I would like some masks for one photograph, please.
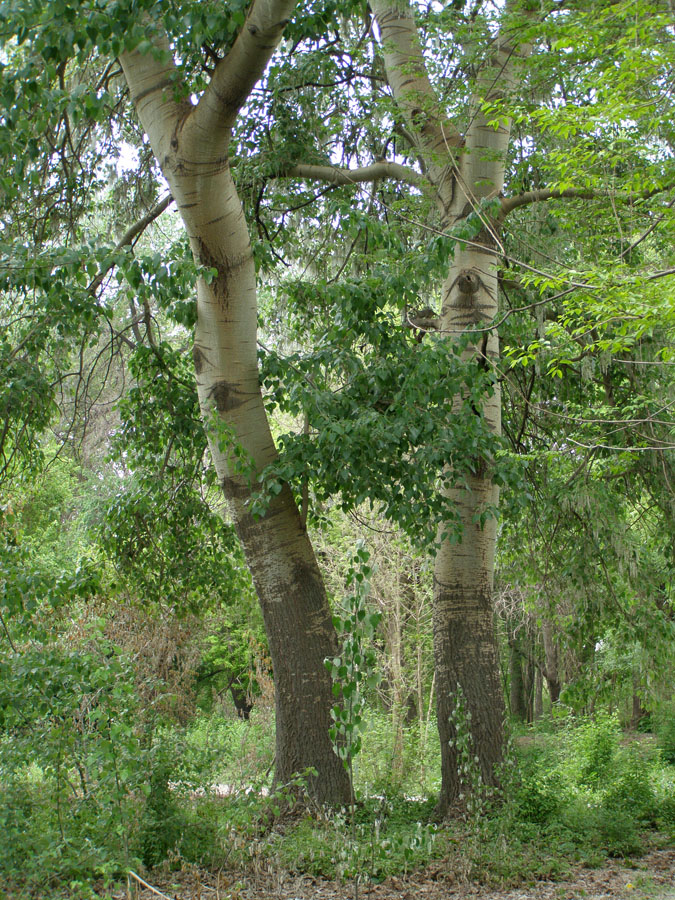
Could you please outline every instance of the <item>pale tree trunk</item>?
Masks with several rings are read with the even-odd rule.
[[[552,704],[558,703],[560,695],[561,685],[559,673],[558,656],[557,648],[553,636],[553,627],[551,621],[545,620],[542,626],[542,633],[544,649],[545,665],[545,675]]]
[[[494,630],[492,597],[496,534],[494,515],[484,515],[486,509],[497,509],[499,488],[492,481],[488,459],[472,459],[474,473],[465,487],[448,488],[446,494],[458,513],[463,533],[459,544],[452,544],[444,535],[448,528],[441,525],[434,574],[434,641],[438,723],[442,763],[442,783],[437,812],[443,817],[457,799],[461,789],[451,716],[458,691],[462,691],[470,717],[470,728],[482,779],[488,786],[496,783],[496,768],[502,759],[505,711]],[[463,137],[446,116],[428,77],[412,10],[407,0],[372,0],[380,32],[388,81],[434,190],[444,229],[458,225],[485,199],[498,198],[503,186],[505,161],[510,135],[510,121],[504,118],[496,129],[484,116],[481,102],[498,100],[515,88],[518,62],[529,53],[529,47],[511,44],[501,34],[494,42],[475,89],[467,132]],[[472,243],[458,246],[442,291],[441,332],[446,335],[475,334],[475,340],[467,355],[485,368],[495,364],[499,353],[497,333],[477,330],[478,322],[489,323],[498,312],[497,259],[498,237],[495,224],[483,213],[484,230]],[[501,432],[500,393],[497,387],[477,411],[495,435]],[[510,17],[516,2],[507,3],[503,18]]]
[[[541,719],[543,712],[543,676],[540,666],[535,666],[535,685],[534,692],[533,715],[533,721],[536,722]]]
[[[259,78],[279,40],[294,3],[281,0],[256,0],[229,55],[218,64],[210,84],[196,106],[172,100],[174,71],[165,37],[158,35],[154,44],[164,61],[159,63],[151,53],[126,52],[121,61],[140,119],[181,213],[196,262],[212,270],[214,278],[198,281],[194,360],[198,392],[213,461],[250,569],[260,601],[274,671],[276,714],[276,781],[283,782],[311,767],[318,773],[309,778],[310,791],[319,801],[344,803],[350,795],[347,775],[330,742],[331,681],[323,660],[336,654],[337,642],[321,574],[290,489],[285,485],[262,517],[254,518],[248,508],[256,475],[277,457],[259,386],[256,350],[256,273],[245,219],[229,168],[228,149],[232,126],[242,104]]]

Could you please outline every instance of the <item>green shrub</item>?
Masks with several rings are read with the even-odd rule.
[[[609,777],[617,753],[621,734],[617,717],[601,715],[593,719],[583,721],[569,733],[567,768],[573,780],[582,787],[596,789]]]
[[[617,815],[617,809],[601,807],[595,810],[595,820],[597,828],[597,836],[594,841],[611,857],[625,857],[641,854],[643,849],[636,818],[625,808],[621,808],[621,814]]]
[[[429,805],[412,803],[409,810],[405,801],[399,801],[393,804],[384,801],[379,803],[370,802],[359,809],[358,820],[353,828],[349,816],[339,811],[330,813],[325,819],[317,820],[308,814],[294,827],[272,837],[261,852],[268,858],[273,853],[281,866],[290,870],[343,879],[352,879],[357,875],[362,879],[380,881],[389,875],[401,874],[427,863],[432,858],[437,828],[413,818],[416,812],[429,812]]]
[[[78,648],[34,645],[8,659],[0,679],[0,705],[4,710],[5,733],[0,743],[0,880],[13,880],[29,886],[44,879],[46,873],[57,882],[99,873],[119,871],[132,864],[131,846],[145,778],[146,754],[139,741],[135,720],[138,708],[132,665],[119,651],[93,630],[89,641]]]
[[[671,765],[675,765],[675,700],[661,705],[654,717],[654,722],[657,739],[657,743],[660,749],[664,761]]]
[[[639,757],[636,752],[629,752],[617,758],[617,770],[602,794],[602,808],[610,816],[620,819],[627,817],[646,825],[653,821],[656,808],[656,799],[650,781],[649,763]]]
[[[536,771],[528,775],[524,775],[514,794],[513,798],[519,818],[527,822],[538,824],[545,824],[556,814],[565,798],[565,787],[559,774],[555,772],[549,773],[541,771]]]
[[[141,819],[138,840],[141,858],[145,866],[152,867],[167,859],[170,851],[175,850],[179,844],[184,826],[184,819],[175,794],[170,790],[169,783],[170,774],[167,764],[163,761],[156,765],[149,779],[149,791]]]

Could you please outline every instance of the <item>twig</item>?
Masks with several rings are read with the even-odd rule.
[[[128,876],[133,878],[139,883],[143,886],[148,889],[155,894],[165,900],[173,900],[175,899],[170,897],[148,883],[138,875],[132,870],[128,870]]]

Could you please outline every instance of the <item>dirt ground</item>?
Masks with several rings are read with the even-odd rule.
[[[363,884],[359,885],[358,900],[483,900],[675,900],[675,849],[655,851],[634,862],[611,861],[601,868],[575,870],[566,880],[537,882],[516,888],[502,889],[457,880],[437,863],[406,878],[390,878],[377,885]],[[195,868],[163,877],[151,878],[144,884],[132,878],[129,891],[114,894],[114,900],[155,900],[159,897],[171,900],[354,900],[354,886],[307,876],[293,876],[260,872],[245,879],[222,873],[208,873]]]

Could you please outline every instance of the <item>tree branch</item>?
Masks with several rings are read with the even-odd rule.
[[[623,259],[626,257],[655,230],[664,219],[666,214],[664,212],[637,238],[619,254],[619,259]],[[665,209],[670,209],[675,203],[675,198],[674,196],[666,206]]]
[[[187,101],[179,102],[174,99],[176,70],[167,35],[160,26],[156,26],[152,50],[141,54],[138,50],[125,51],[119,58],[139,119],[150,140],[156,158],[161,161],[170,149],[166,145],[181,118],[189,111],[190,105]],[[148,17],[148,25],[152,24]]]
[[[391,89],[411,131],[417,148],[423,153],[432,168],[434,154],[440,152],[445,156],[449,147],[460,147],[462,137],[445,115],[428,76],[416,24],[408,0],[372,0],[371,4],[380,32],[387,76]]]
[[[163,213],[173,201],[173,197],[169,194],[161,200],[144,216],[128,228],[127,230],[117,243],[114,250],[117,251],[127,246],[131,245],[135,238],[139,236],[149,225]],[[113,261],[106,269],[101,271],[90,283],[87,289],[90,294],[94,294],[98,290],[109,271],[114,267],[115,263]]]
[[[595,189],[570,188],[561,191],[554,189],[542,189],[526,192],[510,197],[501,199],[501,209],[499,217],[501,222],[514,209],[537,202],[543,202],[553,199],[594,199],[608,197],[608,192]],[[627,192],[614,194],[614,199],[626,202],[633,202],[639,200],[646,200],[673,186],[669,185],[639,194]]]
[[[311,181],[323,181],[335,185],[348,185],[366,182],[372,182],[383,179],[394,179],[415,186],[423,185],[425,179],[416,171],[406,166],[385,160],[377,162],[367,166],[353,169],[335,167],[327,165],[296,164],[276,177],[297,177]]]

